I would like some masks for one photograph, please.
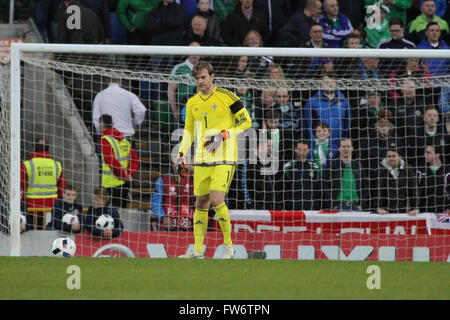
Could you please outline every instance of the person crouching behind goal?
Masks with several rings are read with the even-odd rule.
[[[184,156],[189,151],[194,139],[194,131],[196,135],[196,141],[194,177],[194,193],[196,200],[194,218],[194,231],[195,245],[194,250],[178,257],[180,258],[203,258],[203,244],[208,222],[208,210],[211,204],[216,213],[223,236],[223,259],[230,259],[234,257],[234,250],[231,238],[231,228],[229,212],[225,202],[225,198],[234,175],[237,158],[237,151],[236,136],[251,127],[252,122],[248,112],[235,94],[225,89],[214,86],[214,71],[212,65],[206,62],[199,62],[193,69],[193,74],[199,92],[187,101],[186,118],[183,136],[177,158],[178,170],[182,176],[188,175],[188,168]]]

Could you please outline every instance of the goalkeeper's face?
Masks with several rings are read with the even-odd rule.
[[[209,74],[207,69],[205,68],[198,71],[195,76],[196,81],[196,85],[198,89],[203,95],[207,95],[211,93],[213,89],[214,74]]]

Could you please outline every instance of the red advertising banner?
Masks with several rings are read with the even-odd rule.
[[[450,249],[448,235],[415,235],[363,235],[356,233],[351,233],[340,235],[329,233],[319,235],[307,233],[301,234],[285,234],[277,232],[258,233],[240,232],[233,234],[233,242],[235,249],[235,258],[247,259],[252,252],[263,252],[267,259],[289,259],[310,260],[319,259],[342,260],[425,261],[449,261]],[[91,237],[87,232],[76,236],[77,250],[77,256],[113,256],[155,258],[173,258],[185,253],[194,242],[192,232],[183,233],[163,232],[130,232],[124,231],[119,237],[111,240],[102,240]],[[221,256],[222,234],[216,231],[207,233],[205,240],[205,257],[210,258],[217,258]]]
[[[293,212],[271,211],[230,211],[232,226],[232,237],[235,249],[235,258],[248,259],[256,252],[268,259],[292,259],[307,260],[320,259],[343,260],[425,261],[450,261],[450,230],[447,216],[427,214],[411,217],[405,214],[391,215],[377,215],[360,212]],[[77,256],[120,256],[154,258],[173,258],[183,254],[193,246],[194,240],[192,232],[160,232],[156,231],[140,232],[124,231],[118,238],[110,240],[102,240],[83,233],[76,236]],[[207,234],[205,240],[205,256],[209,258],[220,258],[222,251],[222,234],[217,228]]]
[[[329,233],[337,233],[341,234],[348,233],[371,234],[379,233],[388,235],[395,234],[425,235],[430,233],[427,222],[427,214],[412,217],[405,214],[396,214],[382,215],[365,212],[310,211],[294,211],[232,210],[230,214],[231,221],[234,232],[245,231],[256,233],[268,231],[287,233],[294,232],[307,232],[316,234]],[[218,229],[218,222],[216,226]]]

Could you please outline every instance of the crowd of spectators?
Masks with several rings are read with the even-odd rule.
[[[381,214],[389,212],[407,212],[411,214],[426,210],[436,212],[449,209],[449,159],[450,123],[449,88],[433,85],[434,77],[450,75],[450,59],[317,58],[244,57],[219,61],[215,73],[236,78],[299,79],[314,79],[320,82],[320,90],[296,90],[256,90],[243,87],[231,88],[244,102],[253,119],[253,128],[270,130],[269,139],[260,143],[255,151],[256,161],[246,161],[239,165],[229,198],[236,201],[229,208],[370,210]],[[132,45],[171,45],[273,47],[414,49],[449,49],[450,2],[446,0],[361,0],[357,1],[335,0],[190,0],[115,0],[34,0],[30,13],[44,40],[50,42],[127,44]],[[165,110],[172,113],[169,121],[183,125],[183,105],[196,89],[174,81],[168,84],[167,94],[150,103],[166,103]],[[342,78],[360,80],[386,80],[392,84],[391,90],[341,89],[336,83]],[[165,59],[164,64],[174,76],[188,75],[200,58],[191,56],[178,59]],[[64,9],[74,4],[82,7],[83,17],[80,30],[68,32]],[[265,161],[273,149],[279,150],[280,164],[278,172],[260,174],[270,164]],[[153,71],[161,64],[163,57],[153,56],[145,67]],[[433,198],[433,205],[426,202]]]
[[[390,48],[398,46],[398,36],[404,32],[404,37],[417,46],[426,38],[425,33],[429,22],[436,22],[439,26],[442,40],[448,44],[450,8],[447,0],[360,0],[356,1],[330,0],[146,0],[15,0],[16,15],[27,13],[34,21],[45,42],[106,43],[113,43],[147,45],[188,45],[193,39],[203,45],[245,46],[244,39],[249,31],[256,30],[261,36],[262,46],[279,47],[301,47],[311,39],[310,30],[311,25],[317,23],[323,27],[323,38],[326,45],[333,48],[341,48],[346,46],[346,37],[354,32],[362,36],[362,45],[373,48],[392,38],[395,43],[381,48]],[[70,29],[70,34],[82,33],[85,37],[64,38],[63,34],[67,31],[67,16],[74,12],[65,8],[75,4],[81,8],[81,27],[78,32]],[[3,15],[8,14],[9,1],[1,0],[0,5]],[[391,21],[395,21],[400,27],[392,28]],[[206,29],[199,26],[206,21]],[[203,43],[197,37],[205,38]]]

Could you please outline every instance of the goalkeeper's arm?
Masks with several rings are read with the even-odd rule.
[[[228,134],[228,138],[239,135],[240,134],[248,129],[252,126],[252,121],[250,116],[248,112],[244,106],[242,105],[241,101],[237,101],[237,102],[230,106],[230,111],[234,114],[235,124],[233,128],[227,129]]]
[[[234,113],[235,125],[234,127],[221,131],[219,134],[205,137],[206,142],[202,145],[204,146],[208,152],[215,152],[219,147],[223,141],[231,137],[236,136],[248,129],[252,124],[250,116],[245,108],[239,100],[230,107],[230,110]]]
[[[194,140],[194,122],[188,109],[187,107],[186,114],[185,125],[182,139],[180,145],[179,154],[184,154],[188,152]]]
[[[184,157],[184,152],[189,151],[194,139],[194,125],[190,113],[186,109],[186,115],[185,126],[181,143],[177,158],[177,169],[178,173],[182,176],[187,176],[189,171],[186,163]]]

